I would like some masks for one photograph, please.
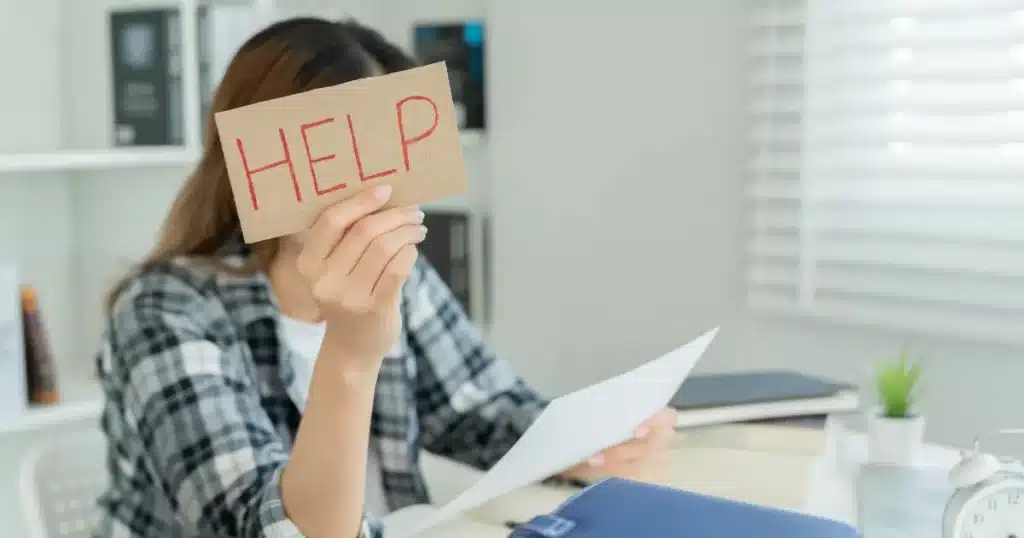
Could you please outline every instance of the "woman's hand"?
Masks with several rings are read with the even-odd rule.
[[[368,189],[325,210],[311,227],[301,235],[302,246],[297,258],[298,270],[305,278],[327,324],[326,344],[331,345],[333,351],[369,370],[376,370],[385,354],[394,344],[401,326],[399,304],[402,287],[410,273],[417,258],[416,245],[424,239],[423,213],[416,207],[400,207],[380,211],[390,197],[391,186],[381,186],[374,189]]]
[[[561,477],[587,481],[612,476],[646,482],[659,482],[665,479],[664,475],[668,467],[671,447],[675,435],[676,413],[673,409],[664,409],[646,420],[638,429],[634,438],[619,445],[607,449],[563,473]]]

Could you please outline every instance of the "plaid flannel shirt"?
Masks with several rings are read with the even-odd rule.
[[[287,393],[294,380],[288,349],[278,332],[278,309],[264,275],[233,277],[182,259],[144,271],[135,277],[114,306],[96,363],[107,400],[101,424],[109,440],[108,457],[111,485],[100,499],[101,517],[96,536],[106,538],[225,536],[256,538],[300,537],[301,533],[284,513],[279,478],[299,424],[300,414]],[[403,326],[400,342],[383,361],[374,399],[370,448],[378,457],[389,509],[394,510],[430,500],[417,462],[422,449],[486,470],[516,442],[546,403],[485,346],[484,340],[433,268],[421,257],[405,286],[401,302]],[[363,533],[379,537],[382,530],[372,515],[367,515]]]

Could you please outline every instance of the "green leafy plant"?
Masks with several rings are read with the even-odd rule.
[[[910,418],[914,416],[914,404],[916,400],[916,389],[921,373],[921,364],[909,362],[907,350],[903,350],[895,360],[883,364],[876,376],[876,384],[881,403],[883,416],[887,418]]]

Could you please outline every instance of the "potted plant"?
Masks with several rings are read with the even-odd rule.
[[[869,418],[868,430],[871,458],[875,463],[893,465],[913,465],[923,441],[925,426],[925,417],[920,414],[916,408],[917,387],[922,369],[919,363],[910,363],[906,349],[895,360],[882,364],[875,376],[875,383],[879,399],[879,406]]]

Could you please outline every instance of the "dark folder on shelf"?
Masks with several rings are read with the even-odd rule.
[[[132,146],[175,145],[183,143],[181,82],[180,15],[176,8],[116,11],[110,14],[111,47],[113,55],[113,99],[115,128],[114,135],[115,146]]]
[[[476,318],[478,313],[472,311],[470,278],[469,235],[469,214],[462,212],[449,212],[428,210],[424,219],[424,224],[430,231],[419,247],[420,252],[432,265],[460,303],[470,316]]]
[[[442,23],[421,22],[415,25],[413,38],[415,54],[420,61],[425,64],[444,61],[449,71],[449,77],[460,130],[477,130],[486,128],[486,115],[485,36],[484,24],[482,20],[467,20]]]
[[[736,373],[691,375],[681,386],[670,405],[679,412],[677,427],[690,427],[726,423],[757,421],[771,419],[810,417],[856,411],[860,406],[858,389],[851,384],[815,377],[792,371],[782,370],[769,370]]]

